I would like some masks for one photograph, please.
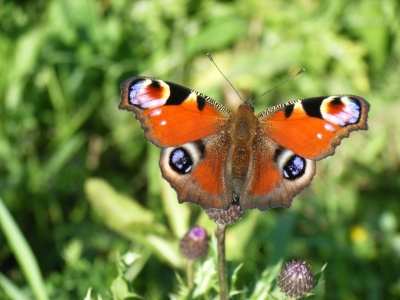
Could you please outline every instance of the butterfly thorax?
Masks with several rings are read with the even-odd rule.
[[[229,150],[227,170],[230,178],[233,186],[232,187],[236,194],[239,194],[242,189],[243,184],[245,184],[248,175],[252,160],[252,147],[259,123],[258,119],[254,114],[252,106],[248,104],[243,104],[234,115],[230,118],[230,130],[229,130],[231,141],[231,145]]]
[[[248,144],[252,142],[256,133],[257,129],[259,123],[257,118],[254,114],[252,106],[248,104],[244,104],[239,107],[237,113],[233,114],[230,120],[230,129],[229,133],[233,143],[239,143]]]

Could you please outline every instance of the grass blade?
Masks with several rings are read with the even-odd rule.
[[[38,264],[34,255],[28,243],[1,198],[0,199],[0,227],[17,261],[25,278],[32,289],[34,294],[38,300],[47,300],[48,298]]]

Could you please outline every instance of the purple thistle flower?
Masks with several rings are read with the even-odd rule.
[[[314,276],[309,266],[306,265],[305,262],[296,261],[292,260],[292,262],[286,264],[278,277],[278,285],[283,293],[288,296],[296,299],[301,298],[305,296],[310,292],[313,287],[314,283]]]
[[[209,248],[208,238],[207,233],[204,228],[198,226],[194,226],[196,227],[191,228],[181,240],[180,243],[180,252],[188,259],[193,261],[201,259],[206,256]]]

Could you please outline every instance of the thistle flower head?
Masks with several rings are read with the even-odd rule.
[[[310,292],[313,287],[314,281],[314,277],[309,266],[306,265],[305,262],[295,261],[294,260],[291,262],[286,264],[278,277],[278,285],[283,293],[288,296],[294,298],[301,298],[305,296]]]
[[[207,233],[204,228],[197,226],[190,229],[180,241],[180,251],[187,259],[192,260],[198,260],[204,257],[207,253],[209,248],[208,239]]]
[[[224,225],[230,225],[235,223],[240,220],[244,212],[239,205],[231,205],[227,210],[212,208],[206,209],[205,211],[211,220],[219,224]]]

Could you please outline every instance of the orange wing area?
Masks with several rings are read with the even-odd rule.
[[[137,112],[137,117],[142,123],[142,127],[145,132],[145,137],[156,145],[161,147],[178,146],[190,142],[198,140],[211,135],[217,134],[227,122],[227,118],[217,109],[208,103],[205,104],[203,110],[198,110],[196,99],[190,98],[179,105],[166,105],[151,109],[141,110]]]
[[[186,190],[189,192],[185,200],[179,197],[180,200],[187,201],[197,204],[203,207],[228,208],[231,203],[231,197],[226,194],[223,173],[225,162],[226,154],[228,150],[227,145],[220,145],[218,148],[215,144],[214,147],[207,146],[206,151],[206,156],[199,164],[193,173],[191,180],[187,183]]]
[[[282,201],[279,199],[274,200],[266,199],[268,194],[270,194],[279,184],[283,179],[272,159],[271,155],[267,154],[268,155],[257,155],[255,159],[256,161],[254,168],[253,178],[248,192],[249,196],[244,199],[241,199],[241,205],[242,209],[259,207],[260,205],[259,201],[257,201],[257,197],[262,197],[263,201],[263,205],[267,205],[268,207],[281,206],[286,205],[282,203],[276,203]],[[265,202],[269,202],[268,204]]]
[[[349,134],[349,130],[345,128],[335,125],[323,119],[308,116],[303,110],[296,108],[289,118],[286,118],[283,110],[277,112],[269,116],[261,121],[262,126],[265,126],[268,137],[283,147],[291,150],[300,156],[316,160],[324,157],[333,153],[335,147],[339,144],[341,139]]]

